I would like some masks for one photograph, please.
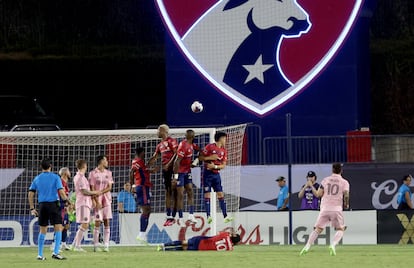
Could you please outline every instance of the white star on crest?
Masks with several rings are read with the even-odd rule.
[[[254,65],[242,65],[249,73],[249,74],[244,83],[246,84],[247,83],[255,78],[256,78],[264,84],[264,78],[263,73],[267,70],[273,66],[273,64],[263,64],[262,57],[262,55],[261,54],[256,61]]]

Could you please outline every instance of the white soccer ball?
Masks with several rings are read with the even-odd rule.
[[[198,101],[194,101],[191,106],[191,110],[195,113],[199,113],[203,111],[203,107],[202,103]]]

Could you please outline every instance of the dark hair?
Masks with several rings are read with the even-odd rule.
[[[239,243],[241,239],[239,234],[235,234],[234,237],[232,234],[230,237],[233,244],[234,245],[238,244]]]
[[[404,175],[402,179],[402,182],[404,182],[408,180],[410,177],[411,179],[411,175],[409,174],[405,175]]]
[[[214,136],[214,139],[216,142],[220,140],[219,139],[222,137],[226,137],[228,135],[224,132],[218,131],[220,132],[216,132]]]
[[[337,174],[341,174],[342,170],[342,164],[340,163],[335,163],[332,165],[332,169],[333,173]]]
[[[98,166],[101,162],[106,156],[104,155],[100,155],[96,158],[96,162]]]
[[[50,158],[44,158],[41,162],[41,168],[44,170],[46,170],[50,168],[51,166],[51,162]]]
[[[143,152],[145,151],[143,147],[138,147],[137,149],[136,147],[135,154],[137,156]]]

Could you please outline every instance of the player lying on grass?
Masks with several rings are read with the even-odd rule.
[[[214,236],[195,236],[187,240],[178,240],[162,244],[157,246],[157,251],[171,251],[192,250],[197,251],[204,250],[227,251],[233,250],[233,246],[238,244],[240,241],[240,235],[234,232],[220,232]]]

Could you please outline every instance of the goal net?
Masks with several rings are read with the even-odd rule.
[[[157,136],[157,129],[123,130],[18,132],[7,132],[0,133],[0,246],[36,245],[39,228],[36,218],[30,215],[27,195],[29,186],[34,178],[41,172],[40,161],[46,157],[52,159],[52,171],[57,173],[61,167],[69,167],[73,177],[76,172],[75,161],[79,159],[86,159],[89,171],[96,167],[96,158],[100,155],[106,155],[109,163],[108,169],[112,171],[114,182],[112,189],[112,204],[113,218],[111,222],[111,244],[128,245],[137,244],[136,237],[140,229],[139,213],[118,213],[117,195],[124,187],[124,183],[129,181],[129,171],[135,148],[144,146],[146,153],[146,161],[150,158],[160,140]],[[217,220],[211,224],[207,224],[201,185],[201,165],[192,169],[196,223],[191,225],[187,222],[186,227],[179,227],[178,223],[164,228],[165,215],[165,191],[161,172],[150,175],[153,186],[151,190],[151,213],[147,233],[148,243],[160,243],[178,239],[185,239],[194,235],[211,233],[230,227]],[[239,209],[240,189],[240,169],[244,135],[246,124],[215,128],[171,128],[168,134],[180,141],[185,137],[186,129],[193,129],[196,135],[195,142],[202,148],[209,143],[214,142],[214,133],[219,130],[228,134],[226,146],[228,153],[227,167],[221,171],[223,187],[227,204],[228,214],[235,216],[234,227],[237,223],[237,213]],[[72,243],[78,226],[73,222],[68,233],[67,243]],[[92,232],[86,232],[83,241],[84,245],[92,244]],[[53,229],[49,228],[46,237],[46,246],[53,241]],[[212,212],[214,217],[219,218],[221,214],[220,210],[215,202],[211,202],[216,206]],[[184,214],[185,220],[188,212],[185,195],[184,202]],[[71,191],[75,190],[71,179],[68,184]]]

